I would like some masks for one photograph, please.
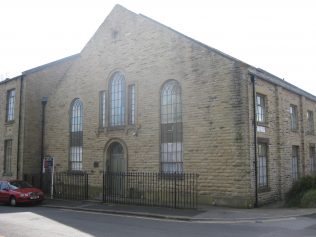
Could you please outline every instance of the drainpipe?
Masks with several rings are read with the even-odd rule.
[[[41,158],[40,179],[40,188],[42,189],[43,174],[43,170],[44,152],[44,147],[45,129],[45,109],[48,99],[48,97],[42,97],[41,104],[42,102],[42,121],[41,138]]]
[[[255,171],[254,169],[255,177],[255,200],[254,207],[258,207],[258,189],[257,164],[257,129],[256,110],[256,93],[255,80],[255,76],[253,75],[251,75],[252,86],[253,92],[253,117],[254,141],[254,163]]]
[[[21,130],[22,112],[22,98],[24,86],[23,81],[24,77],[25,76],[21,75],[20,82],[20,88],[19,109],[19,121],[18,130],[17,153],[17,163],[16,170],[17,176],[16,174],[16,179],[18,179],[21,177],[19,176],[20,170],[20,161],[21,157],[20,152],[20,142]]]

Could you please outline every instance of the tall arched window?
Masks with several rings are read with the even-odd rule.
[[[179,172],[183,172],[183,155],[182,122],[181,95],[181,90],[180,86],[178,82],[174,80],[170,80],[165,83],[161,91],[161,152],[161,171],[166,173]]]
[[[110,81],[110,111],[110,126],[112,127],[125,125],[125,80],[124,75],[120,72],[115,72],[112,77]]]
[[[80,99],[75,99],[71,105],[70,112],[71,112],[70,125],[70,150],[69,169],[75,171],[82,170],[82,163],[83,131],[83,104]]]

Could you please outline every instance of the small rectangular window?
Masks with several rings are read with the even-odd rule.
[[[106,127],[106,93],[105,91],[101,91],[99,95],[99,127],[102,128]]]
[[[12,156],[12,140],[5,140],[4,163],[4,175],[12,175],[11,172]]]
[[[299,147],[297,146],[292,146],[292,177],[293,181],[296,181],[298,179],[299,175]]]
[[[163,172],[167,173],[182,172],[183,172],[183,146],[182,142],[176,142],[172,143],[162,143],[161,146],[161,162]]]
[[[136,89],[135,84],[131,84],[133,85],[129,85],[128,90],[128,101],[129,105],[128,112],[128,122],[130,125],[134,125],[135,124],[136,116]]]
[[[256,110],[257,108],[256,114],[257,122],[260,123],[265,123],[266,121],[266,105],[265,96],[258,94],[256,96]]]
[[[307,133],[312,134],[314,134],[314,120],[313,111],[307,111]]]
[[[258,143],[258,168],[257,166],[258,172],[258,184],[259,188],[263,188],[268,186],[268,181],[267,162],[267,144],[265,143]]]
[[[82,146],[72,146],[70,150],[70,169],[73,171],[78,171],[82,170]]]
[[[297,106],[293,105],[290,105],[290,114],[291,126],[291,130],[293,131],[297,131],[298,129],[298,119]]]
[[[14,115],[15,99],[15,89],[14,89],[7,91],[7,97],[6,114],[6,120],[7,122],[11,122],[14,121]]]

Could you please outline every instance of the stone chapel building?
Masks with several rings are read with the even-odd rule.
[[[55,167],[57,171],[83,171],[90,174],[90,185],[97,185],[104,171],[186,172],[199,173],[198,196],[200,203],[250,207],[257,201],[261,204],[281,199],[299,176],[316,173],[315,148],[316,140],[314,115],[316,111],[316,97],[261,69],[252,66],[184,35],[143,15],[134,13],[117,4],[112,11],[80,53],[60,60],[25,71],[20,76],[0,82],[0,179],[22,179],[25,174],[35,174],[41,171],[41,156],[48,155],[56,159]],[[45,122],[41,120],[45,110]],[[45,128],[42,137],[42,124]]]

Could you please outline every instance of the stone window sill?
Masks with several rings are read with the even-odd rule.
[[[11,177],[13,175],[12,172],[8,172],[10,173],[3,173],[3,176]]]
[[[269,192],[272,190],[267,186],[263,186],[265,187],[259,187],[258,189],[258,193],[262,193]]]
[[[7,126],[12,126],[13,125],[15,121],[13,120],[11,121],[6,121],[5,124]]]
[[[260,126],[268,128],[269,126],[270,125],[266,122],[257,122],[257,126]]]

